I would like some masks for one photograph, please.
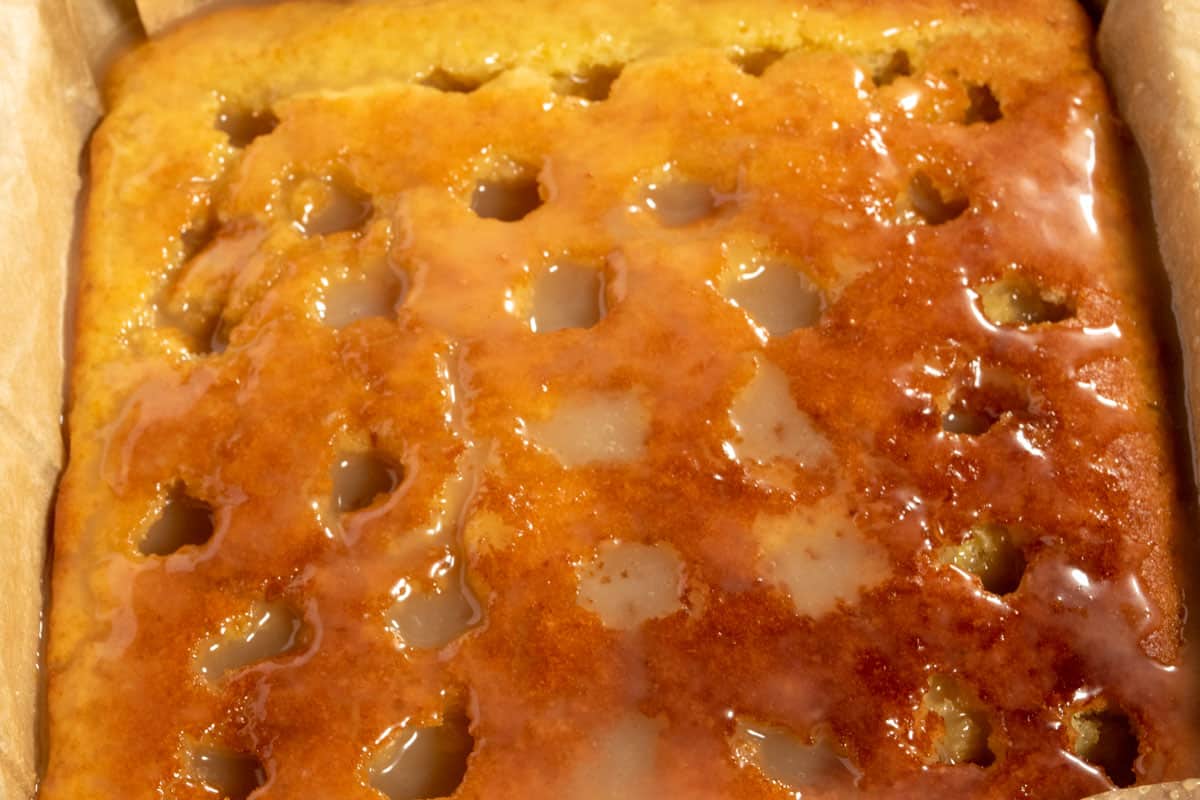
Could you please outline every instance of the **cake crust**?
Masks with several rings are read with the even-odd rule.
[[[93,140],[71,407],[71,458],[58,506],[50,642],[50,759],[43,796],[206,797],[193,755],[208,747],[258,760],[267,797],[379,797],[375,765],[396,733],[468,722],[472,751],[456,797],[781,797],[795,789],[753,742],[771,731],[830,754],[804,795],[1082,797],[1126,778],[1077,757],[1080,715],[1121,717],[1142,748],[1131,777],[1148,782],[1197,772],[1180,655],[1179,514],[1160,369],[1106,90],[1089,62],[1087,22],[1072,2],[832,2],[816,3],[583,3],[568,14],[549,3],[299,4],[219,13],[142,47],[115,67],[107,92],[111,111]],[[596,274],[588,326],[537,330],[539,280],[577,268]],[[207,656],[270,615],[287,621],[274,655],[220,671]],[[146,538],[180,496],[209,511],[209,537],[173,551]],[[341,465],[368,455],[382,464],[383,495],[352,503]],[[977,565],[1000,550],[1018,567],[1012,587]],[[771,315],[776,294],[813,299],[812,312]],[[960,716],[976,738],[958,752],[945,745]],[[777,284],[755,296],[737,288],[778,272]],[[360,283],[382,306],[342,290]]]

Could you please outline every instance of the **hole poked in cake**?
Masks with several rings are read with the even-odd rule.
[[[317,315],[327,327],[339,329],[363,319],[374,318],[393,318],[399,305],[403,302],[409,288],[409,277],[406,271],[393,268],[386,260],[381,260],[358,272],[347,276],[322,279],[320,298],[316,303]]]
[[[406,649],[438,649],[460,637],[483,620],[481,606],[463,577],[461,567],[455,566],[433,587],[421,588],[402,580],[393,591],[394,601],[387,613],[387,625],[395,636],[400,647]]]
[[[370,197],[356,186],[352,180],[342,175],[301,176],[290,184],[287,199],[287,206],[293,226],[306,237],[318,237],[344,232],[358,232],[364,227],[373,214],[373,207]]]
[[[1072,318],[1075,314],[1071,299],[1066,292],[1040,287],[1033,280],[1016,273],[1010,273],[999,279],[976,288],[981,310],[987,320],[997,326],[1020,326],[1059,322]]]
[[[642,198],[643,205],[654,213],[659,223],[668,228],[684,227],[707,219],[717,214],[720,208],[731,200],[706,183],[668,176],[647,185]]]
[[[599,546],[591,559],[579,568],[578,603],[596,614],[607,628],[622,630],[631,630],[652,619],[668,616],[682,607],[680,597],[683,585],[683,567],[679,557],[668,544],[654,545],[624,541],[606,541]]]
[[[1139,752],[1139,741],[1136,729],[1129,716],[1120,709],[1110,704],[1073,712],[1069,719],[1069,735],[1074,753],[1086,762],[1101,769],[1112,782],[1119,787],[1131,786],[1136,780],[1135,767]]]
[[[188,775],[203,786],[207,792],[225,800],[246,800],[256,790],[266,783],[266,771],[261,761],[254,755],[221,747],[203,746],[191,746],[187,752]]]
[[[736,48],[730,60],[745,74],[756,77],[761,77],[770,67],[781,59],[786,54],[783,49],[769,48],[750,49]]]
[[[852,787],[860,774],[850,761],[825,737],[818,736],[808,740],[783,727],[750,719],[738,718],[731,742],[734,757],[740,767],[754,766],[770,781],[794,792],[814,791],[829,792]]]
[[[950,675],[934,674],[929,680],[928,687],[922,698],[919,714],[923,717],[925,728],[931,738],[933,750],[929,755],[931,761],[947,764],[974,764],[985,768],[995,762],[996,756],[991,743],[992,729],[989,712],[976,697],[961,681]]]
[[[720,290],[725,297],[745,312],[755,324],[772,336],[785,334],[800,328],[811,327],[817,323],[825,303],[823,293],[804,272],[790,264],[778,261],[741,263],[725,272],[720,279]]]
[[[199,643],[196,651],[195,666],[198,673],[208,681],[214,683],[230,672],[293,652],[301,648],[307,639],[307,629],[301,616],[284,601],[256,601],[248,611],[223,622],[216,633]]]
[[[907,189],[907,198],[913,212],[920,221],[928,225],[941,225],[958,218],[970,207],[970,201],[965,195],[955,188],[942,189],[926,172],[917,172],[911,179]]]
[[[536,170],[530,165],[507,162],[492,174],[478,179],[471,194],[470,207],[478,217],[506,222],[515,222],[523,219],[544,203],[543,190],[538,180]]]
[[[875,85],[881,87],[893,83],[897,78],[911,76],[913,72],[913,66],[908,52],[902,49],[899,49],[876,58],[871,70],[872,78]]]
[[[964,123],[968,125],[979,123],[989,124],[999,121],[1004,115],[999,101],[988,84],[967,83],[966,86],[969,105],[964,117]]]
[[[797,614],[816,618],[835,610],[840,604],[851,605],[857,603],[861,595],[888,580],[892,572],[892,566],[885,547],[861,532],[846,507],[831,501],[824,501],[812,506],[798,506],[786,514],[758,514],[750,533],[759,546],[759,572],[786,594]]]
[[[536,333],[548,333],[571,328],[590,328],[599,322],[606,314],[606,278],[603,266],[582,263],[565,258],[546,266],[534,277],[530,290],[528,320],[529,329]]]
[[[216,239],[221,227],[215,215],[210,213],[188,222],[180,232],[180,264],[185,263],[209,246]]]
[[[178,267],[171,271],[154,304],[160,326],[174,329],[184,336],[186,350],[192,354],[221,353],[227,346],[239,312],[227,308],[239,276],[257,272],[262,266],[260,247],[266,235],[266,229],[251,220],[241,219],[219,221],[211,214],[190,224],[180,232]]]
[[[137,547],[144,556],[167,556],[185,547],[203,545],[211,539],[214,531],[214,514],[210,505],[190,495],[182,484],[177,484],[170,491],[159,515],[150,526]]]
[[[199,310],[200,303],[194,307],[184,306],[182,313],[160,310],[160,324],[174,328],[184,334],[187,340],[187,350],[196,355],[216,355],[225,351],[229,345],[232,326],[219,311],[208,313]]]
[[[576,800],[663,800],[680,796],[678,792],[669,791],[661,777],[664,760],[661,745],[667,725],[662,719],[645,715],[636,711],[612,707],[605,710],[610,719],[601,721],[588,730],[569,760],[567,781],[554,796]]]
[[[258,109],[226,105],[221,108],[215,122],[215,127],[226,135],[231,146],[240,149],[247,147],[255,140],[273,132],[279,123],[278,117],[269,109]]]
[[[413,728],[402,727],[389,736],[380,751],[368,765],[369,784],[389,800],[422,800],[447,797],[455,792],[465,777],[474,742],[465,713],[448,713],[439,724]]]
[[[591,102],[599,102],[609,98],[614,82],[621,76],[624,64],[606,64],[604,65],[593,65],[569,74],[556,75],[553,82],[554,91],[559,94],[576,97]]]
[[[725,453],[745,466],[768,466],[775,462],[807,469],[819,468],[833,456],[830,441],[817,427],[809,415],[799,408],[793,395],[789,377],[780,367],[760,356],[754,356],[753,363],[755,372],[749,382],[735,395],[730,407],[729,418],[736,433],[734,440],[724,444]]]
[[[419,84],[445,93],[472,93],[496,76],[496,72],[477,74],[477,75],[453,72],[437,66],[417,81]]]
[[[975,526],[968,531],[959,545],[943,548],[938,555],[940,561],[978,578],[986,591],[998,595],[1004,595],[1016,591],[1020,584],[1026,565],[1026,560],[1023,551],[1008,528],[994,524],[987,523]]]
[[[974,361],[969,375],[940,402],[942,409],[942,428],[945,433],[969,436],[979,436],[986,433],[1006,416],[1026,413],[1030,409],[1031,401],[1027,388],[1014,376],[1005,370],[997,368],[987,368]]]
[[[650,416],[637,391],[583,393],[563,399],[548,418],[527,423],[525,430],[528,439],[534,446],[553,455],[564,467],[573,468],[595,464],[632,462],[643,456],[650,425]]]
[[[334,507],[339,513],[350,513],[370,507],[397,488],[402,480],[404,472],[401,466],[382,454],[374,451],[341,454],[336,461],[331,472],[332,482],[332,499]]]

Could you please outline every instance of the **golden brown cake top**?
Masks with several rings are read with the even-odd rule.
[[[1080,797],[1112,785],[1195,773],[1187,675],[1179,667],[1181,573],[1172,552],[1179,518],[1159,359],[1106,92],[1089,61],[1087,22],[1072,2],[548,2],[298,4],[221,13],[142,47],[118,64],[109,87],[110,113],[94,137],[72,389],[71,459],[58,506],[49,658],[49,759],[43,797],[211,797],[300,798],[461,798]]]

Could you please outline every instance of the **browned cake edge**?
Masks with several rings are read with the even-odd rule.
[[[0,798],[29,797],[35,781],[36,611],[41,606],[42,544],[53,491],[53,474],[61,457],[58,435],[62,354],[60,331],[74,207],[69,200],[78,185],[75,157],[95,116],[86,61],[107,43],[98,41],[90,52],[79,32],[79,19],[115,23],[115,13],[106,0],[28,0],[16,4],[12,31],[28,32],[28,48],[1,56],[9,80],[0,89],[24,124],[0,141],[0,153],[22,155],[18,160],[1,160],[0,196],[7,200],[0,228],[0,291],[12,300],[0,314],[1,329],[29,331],[29,336],[0,336],[0,417],[6,421],[0,428],[0,511],[5,513],[8,558],[0,560],[0,583],[6,594],[0,619]],[[1160,245],[1170,275],[1185,357],[1191,419],[1200,415],[1200,387],[1195,379],[1200,360],[1200,238],[1200,165],[1195,156],[1200,143],[1200,52],[1189,32],[1200,29],[1200,2],[1172,3],[1168,0],[1114,0],[1101,34],[1101,53],[1120,106],[1138,140],[1149,166]],[[65,113],[58,98],[68,89],[78,104]],[[1168,786],[1156,795],[1137,793],[1138,797],[1167,797]]]

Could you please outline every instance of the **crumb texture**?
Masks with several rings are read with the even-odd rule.
[[[1069,0],[846,0],[530,2],[300,3],[226,11],[182,27],[124,57],[106,86],[110,111],[93,140],[70,414],[71,455],[58,506],[49,653],[49,758],[43,800],[78,798],[698,798],[1069,798],[1198,772],[1188,713],[1191,684],[1180,664],[1181,566],[1171,557],[1180,521],[1161,370],[1106,90],[1090,63],[1088,22]]]

